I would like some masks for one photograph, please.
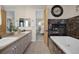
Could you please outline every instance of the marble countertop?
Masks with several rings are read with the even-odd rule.
[[[70,54],[79,54],[79,40],[75,38],[68,36],[51,36],[50,38],[62,49],[65,53]]]
[[[18,40],[22,37],[28,34],[29,33],[31,32],[29,31],[25,31],[27,32],[22,32],[15,35],[11,35],[6,37],[4,37],[1,39],[0,40],[0,50],[4,49],[4,48],[17,40]]]

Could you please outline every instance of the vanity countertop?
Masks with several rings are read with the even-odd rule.
[[[25,31],[27,32],[22,32],[15,35],[11,35],[6,37],[4,37],[1,39],[0,40],[0,50],[4,49],[6,47],[17,40],[18,40],[24,36],[31,32],[32,31]]]
[[[56,43],[57,46],[58,44],[59,48],[61,48],[65,53],[70,54],[79,54],[79,40],[75,38],[68,36],[53,36],[49,37]]]

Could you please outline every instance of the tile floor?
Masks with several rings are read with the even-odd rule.
[[[44,43],[43,41],[35,41],[37,42],[32,42],[30,46],[29,46],[25,52],[25,54],[50,54],[50,52],[48,48]]]

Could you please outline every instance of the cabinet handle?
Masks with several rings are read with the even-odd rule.
[[[12,48],[12,50],[15,50],[15,48]]]
[[[14,50],[16,49],[16,46],[15,46],[11,49]]]
[[[14,46],[14,49],[16,49],[16,46]]]

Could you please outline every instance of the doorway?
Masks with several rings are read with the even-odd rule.
[[[42,41],[43,40],[44,32],[44,9],[37,9],[36,12],[36,41]]]
[[[48,8],[49,7],[45,6],[44,11],[44,43],[48,46],[49,45],[48,34]]]

